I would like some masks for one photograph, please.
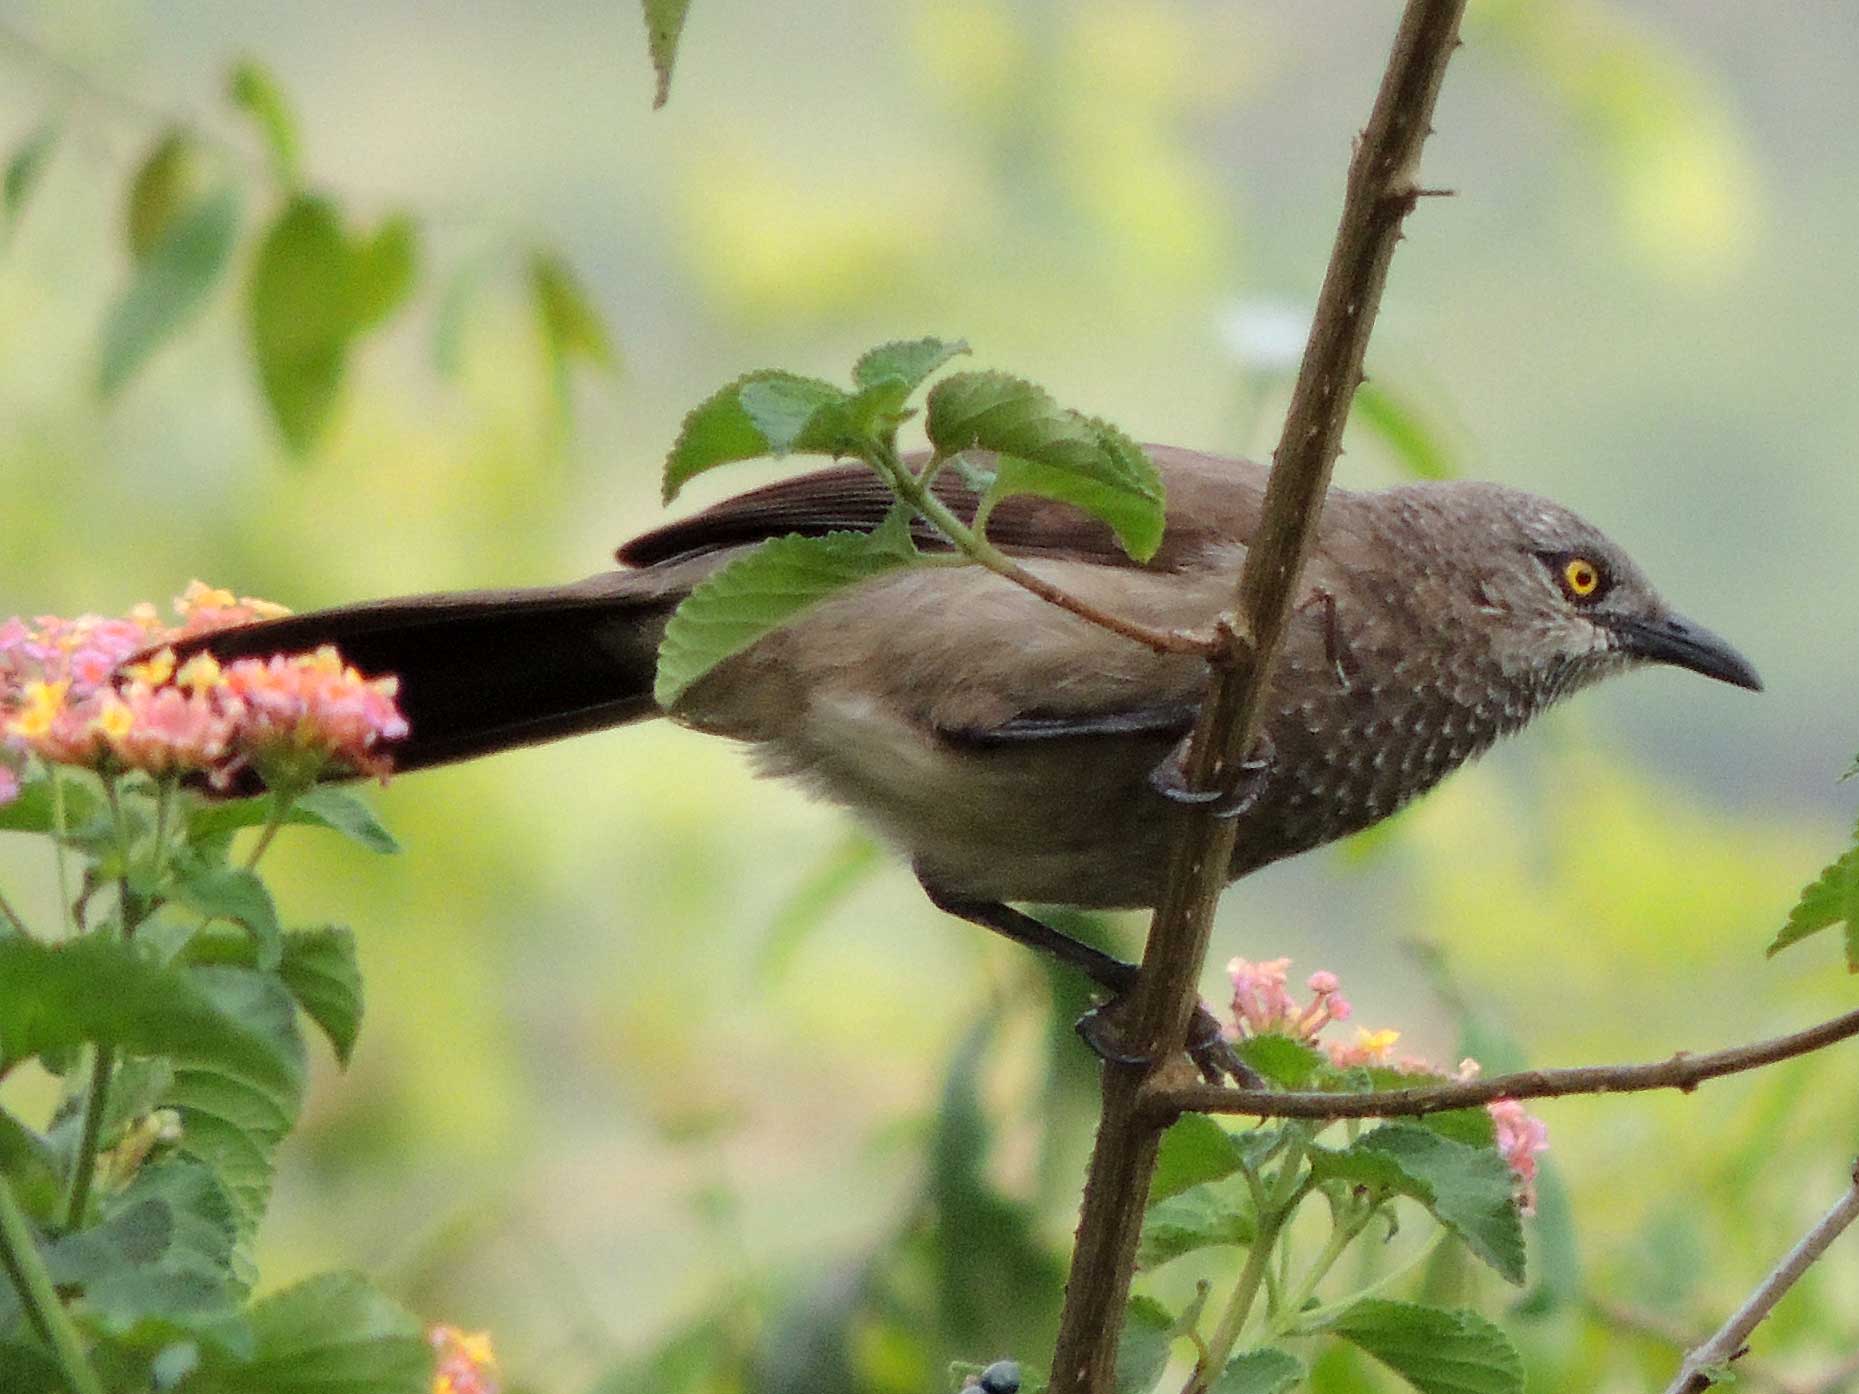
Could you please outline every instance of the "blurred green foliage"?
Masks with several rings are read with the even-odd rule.
[[[676,99],[648,125],[635,16],[382,6],[366,17],[191,2],[169,7],[21,5],[0,35],[5,247],[0,254],[0,466],[9,504],[0,611],[116,609],[201,574],[302,607],[403,590],[547,580],[601,567],[616,538],[657,518],[655,465],[707,387],[765,361],[832,375],[859,345],[915,332],[955,333],[1147,438],[1243,451],[1269,445],[1335,208],[1347,144],[1383,55],[1383,10],[1034,0],[928,0],[866,10],[706,0],[681,60]],[[347,1077],[313,1069],[300,1148],[286,1155],[262,1249],[268,1282],[361,1262],[421,1314],[490,1328],[524,1389],[913,1390],[940,1386],[950,1359],[1039,1358],[1093,1114],[1090,1063],[1069,1033],[1082,990],[932,912],[897,868],[840,851],[845,825],[685,732],[649,728],[404,780],[380,800],[408,856],[364,865],[320,842],[281,846],[274,871],[294,905],[357,924],[371,1012]],[[1818,940],[1767,963],[1761,951],[1851,820],[1830,777],[1851,754],[1850,523],[1854,288],[1844,270],[1859,174],[1827,132],[1851,128],[1853,30],[1841,14],[1616,0],[1476,6],[1429,152],[1429,175],[1461,196],[1428,204],[1408,230],[1370,363],[1384,409],[1359,410],[1339,480],[1360,487],[1445,468],[1554,493],[1610,528],[1689,609],[1755,645],[1771,691],[1757,703],[1661,674],[1592,695],[1398,819],[1370,854],[1313,857],[1251,879],[1228,898],[1217,953],[1287,954],[1345,975],[1364,1024],[1398,1026],[1428,1055],[1549,1064],[1661,1056],[1783,1030],[1850,1001]],[[1520,1342],[1531,1389],[1636,1390],[1659,1383],[1841,1186],[1855,1138],[1849,1071],[1835,1054],[1674,1096],[1547,1105],[1554,1149],[1523,1299],[1443,1259],[1423,1275],[1428,1299],[1480,1307]],[[284,415],[253,359],[256,252],[300,199],[322,199],[357,265],[401,215],[419,230],[407,289],[343,300],[293,361],[340,382]],[[98,399],[98,346],[186,209],[235,196],[241,231],[200,297],[201,254],[183,260],[112,397]],[[1763,1327],[1746,1380],[1819,1378],[1855,1341],[1851,1269],[1826,1264]],[[1311,1387],[1326,1394],[1396,1386],[1336,1344],[1313,1356]],[[1142,1284],[1174,1313],[1232,1251],[1188,1254]],[[30,906],[51,904],[42,869],[0,844],[0,883]],[[216,99],[243,53],[262,55],[270,98]],[[194,167],[148,174],[175,129],[194,131]],[[1402,945],[1428,943],[1457,992]],[[625,371],[563,383],[567,362]]]

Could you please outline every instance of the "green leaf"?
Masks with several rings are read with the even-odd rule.
[[[567,262],[554,253],[538,250],[531,253],[529,264],[531,288],[544,343],[559,387],[565,386],[566,370],[576,358],[604,371],[613,372],[618,362],[608,331],[593,302]]]
[[[264,140],[275,176],[284,189],[294,189],[300,178],[299,144],[294,117],[280,87],[268,69],[256,60],[247,57],[234,66],[229,79],[229,95],[234,104],[254,119]]]
[[[200,1372],[185,1385],[189,1394],[430,1394],[434,1359],[417,1320],[356,1273],[333,1273],[309,1279],[259,1300],[250,1311],[256,1351],[249,1359],[208,1358]]]
[[[263,971],[275,971],[283,959],[282,931],[269,890],[253,871],[206,862],[191,868],[175,880],[171,893],[173,901],[212,920],[224,918],[242,926],[251,934],[256,953],[256,966]]]
[[[65,1159],[48,1139],[0,1108],[0,1175],[4,1175],[23,1207],[31,1214],[42,1217],[49,1215],[60,1197],[66,1165]]]
[[[49,778],[39,777],[24,782],[18,796],[10,803],[0,806],[0,830],[42,834],[52,834],[56,825],[52,786]],[[98,818],[105,806],[101,795],[91,781],[60,775],[59,781],[63,797],[66,829],[69,834]]]
[[[1307,1043],[1278,1033],[1245,1037],[1233,1044],[1235,1052],[1241,1060],[1269,1081],[1286,1089],[1297,1090],[1307,1087],[1320,1067],[1327,1063],[1323,1054]]]
[[[101,1145],[106,1148],[117,1146],[129,1128],[149,1117],[159,1106],[172,1084],[174,1071],[169,1061],[161,1056],[132,1056],[118,1062],[109,1088],[101,1130]],[[67,1115],[61,1112],[49,1134],[55,1144],[65,1149],[67,1157],[75,1155],[82,1118],[74,1098]]]
[[[377,853],[395,854],[402,848],[364,802],[339,786],[322,785],[305,792],[292,802],[283,823],[317,827],[337,832],[363,848]],[[238,830],[265,825],[271,818],[272,796],[267,794],[248,798],[207,803],[190,811],[187,824],[189,841],[196,844],[227,839]]]
[[[230,258],[238,230],[239,200],[237,189],[229,186],[198,201],[174,218],[137,264],[131,284],[106,315],[100,356],[99,389],[106,398],[119,390],[155,349],[175,334],[200,309]]]
[[[126,236],[134,262],[145,262],[159,244],[162,236],[184,212],[195,206],[206,193],[207,165],[197,142],[188,131],[177,127],[162,133],[131,181],[126,212]]]
[[[1234,1355],[1210,1387],[1209,1394],[1284,1394],[1297,1386],[1306,1376],[1305,1366],[1295,1357],[1279,1348],[1265,1347]]]
[[[1159,546],[1164,527],[1164,494],[1160,476],[1141,449],[1114,427],[1057,405],[1046,391],[1029,382],[998,372],[970,372],[944,378],[929,392],[926,430],[939,454],[947,456],[976,447],[999,454],[992,500],[1027,492],[1073,504],[1106,523],[1132,558],[1145,561]]]
[[[245,1293],[230,1272],[237,1229],[232,1202],[212,1171],[196,1162],[176,1157],[144,1169],[124,1190],[106,1200],[98,1225],[59,1238],[47,1251],[47,1263],[58,1285],[82,1288],[87,1309],[106,1331],[120,1334],[149,1319],[212,1333],[217,1339],[238,1341],[240,1328],[232,1318]]]
[[[1584,1296],[1580,1243],[1571,1198],[1557,1168],[1547,1158],[1540,1160],[1536,1183],[1536,1207],[1530,1234],[1534,1242],[1536,1280],[1529,1292],[1512,1309],[1521,1315],[1543,1317],[1579,1304]]]
[[[58,127],[48,121],[34,130],[18,145],[7,159],[0,185],[0,227],[9,238],[23,215],[25,207],[46,168],[58,137]]]
[[[1439,480],[1457,478],[1460,472],[1437,434],[1409,404],[1374,381],[1366,381],[1358,387],[1351,405],[1351,420],[1377,436],[1410,475],[1423,480]]]
[[[280,1078],[259,1077],[219,1052],[195,1052],[178,1059],[174,1083],[161,1102],[180,1111],[183,1133],[178,1151],[210,1166],[233,1198],[241,1240],[248,1245],[269,1201],[274,1151],[292,1126],[301,1107],[306,1069],[305,1049],[292,998],[277,977],[231,966],[207,966],[190,969],[189,974],[222,1013],[265,1042],[272,1056],[285,1064]]]
[[[1449,1311],[1402,1302],[1367,1300],[1355,1304],[1327,1325],[1328,1330],[1352,1342],[1394,1370],[1424,1394],[1523,1394],[1525,1386],[1521,1356],[1502,1330],[1472,1311]]]
[[[1770,956],[1811,935],[1834,925],[1844,925],[1845,950],[1849,971],[1859,972],[1859,833],[1855,833],[1857,844],[1824,869],[1816,880],[1805,887],[1787,920],[1765,952]]]
[[[1388,1123],[1366,1133],[1342,1150],[1312,1148],[1311,1167],[1318,1179],[1341,1179],[1417,1199],[1464,1241],[1470,1250],[1507,1280],[1520,1285],[1524,1279],[1525,1253],[1521,1222],[1514,1198],[1514,1180],[1506,1162],[1491,1148],[1467,1145],[1413,1123]]]
[[[1206,1247],[1250,1244],[1256,1235],[1256,1221],[1249,1207],[1231,1186],[1216,1182],[1198,1185],[1150,1205],[1144,1217],[1137,1258],[1138,1268],[1152,1269],[1172,1259]]]
[[[890,381],[901,384],[907,396],[914,391],[930,376],[957,356],[970,353],[966,340],[947,341],[932,336],[918,339],[890,342],[867,351],[855,363],[852,375],[855,386],[864,390]]]
[[[47,1394],[66,1388],[58,1362],[41,1347],[8,1340],[0,1340],[0,1394]]]
[[[793,536],[771,539],[706,578],[682,602],[669,620],[659,654],[655,699],[667,709],[710,670],[821,601],[850,586],[909,564],[909,557],[861,532],[832,532],[817,537]]]
[[[354,325],[348,244],[334,205],[323,199],[299,194],[286,205],[259,245],[247,291],[249,329],[264,394],[286,443],[297,453],[305,453],[323,431],[336,403]]]
[[[766,424],[783,431],[790,416],[801,404],[812,402],[801,430],[785,438],[780,452],[832,453],[844,440],[843,420],[829,420],[817,408],[848,401],[845,392],[829,383],[776,370],[764,370],[745,375],[712,395],[688,414],[664,466],[663,500],[668,504],[691,478],[716,466],[775,453],[775,447],[743,400],[744,389],[757,388],[751,397],[763,412]],[[820,429],[811,432],[803,428],[811,421]]]
[[[363,988],[353,932],[345,926],[330,925],[311,929],[290,930],[284,935],[281,977],[296,1001],[327,1035],[339,1063],[348,1066],[360,1026],[363,1009]]]
[[[1195,1186],[1231,1175],[1240,1169],[1242,1156],[1235,1138],[1206,1114],[1189,1113],[1182,1116],[1163,1134],[1147,1203],[1154,1206]]]
[[[93,935],[56,944],[18,938],[0,941],[0,1057],[9,1065],[50,1050],[104,1039],[134,1054],[172,1055],[178,1059],[207,1060],[276,1091],[300,1087],[303,1063],[240,1011],[216,998],[216,985],[200,971],[154,965],[138,956],[131,946]]]
[[[1114,1384],[1115,1394],[1146,1394],[1158,1384],[1166,1368],[1171,1347],[1178,1333],[1176,1321],[1161,1304],[1146,1296],[1138,1296],[1132,1299],[1126,1312],[1118,1343]]]
[[[678,45],[691,0],[643,0],[643,10],[647,31],[649,55],[657,77],[653,108],[662,108],[668,99],[670,83]]]
[[[780,458],[806,442],[822,441],[824,428],[814,424],[828,421],[830,412],[846,400],[843,392],[805,379],[772,376],[744,383],[737,396],[741,407],[765,443],[768,453]]]
[[[418,229],[409,215],[400,213],[387,216],[370,237],[359,241],[350,247],[350,322],[353,333],[377,327],[405,303],[413,288],[418,262]]]

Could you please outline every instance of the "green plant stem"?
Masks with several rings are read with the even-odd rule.
[[[71,1231],[82,1227],[94,1181],[104,1119],[116,1060],[116,1048],[112,1042],[96,1041],[91,1049],[91,1068],[79,1145],[68,1181],[65,1210],[65,1227]],[[107,802],[111,811],[122,869],[118,876],[118,933],[125,942],[133,932],[137,918],[130,897],[127,871],[130,855],[128,828],[115,780],[105,775],[102,781]]]
[[[175,797],[176,785],[172,776],[164,776],[157,782],[156,817],[152,847],[153,875],[157,878],[165,861],[168,826]]]
[[[92,1047],[91,1076],[87,1090],[80,1142],[69,1179],[65,1209],[65,1226],[68,1231],[82,1227],[94,1179],[103,1123],[116,1056],[115,1046],[99,1041]]]
[[[1228,640],[1222,635],[1158,629],[1104,610],[1025,569],[954,514],[928,486],[925,478],[912,474],[893,450],[880,443],[867,443],[875,447],[864,457],[894,491],[946,536],[965,555],[978,564],[1072,614],[1159,653],[1181,653],[1210,657],[1224,652]]]
[[[1262,1219],[1244,1267],[1213,1334],[1206,1343],[1204,1354],[1183,1390],[1183,1394],[1205,1394],[1222,1371],[1244,1328],[1273,1259],[1273,1255],[1286,1215],[1275,1215],[1268,1220]]]
[[[1364,1202],[1356,1212],[1334,1223],[1326,1242],[1288,1299],[1279,1309],[1277,1331],[1282,1334],[1296,1324],[1295,1319],[1313,1295],[1317,1287],[1342,1255],[1367,1226],[1376,1210],[1375,1204]]]
[[[4,1251],[5,1265],[34,1328],[54,1351],[68,1387],[75,1394],[102,1394],[102,1386],[86,1356],[81,1337],[57,1295],[29,1223],[5,1178],[0,1176],[0,1250]]]
[[[0,916],[21,936],[30,937],[29,928],[5,896],[4,893],[0,893]]]
[[[1245,1163],[1240,1170],[1247,1186],[1255,1215],[1260,1225],[1271,1211],[1272,1207],[1257,1166]],[[1268,1265],[1265,1271],[1268,1312],[1275,1315],[1279,1309],[1281,1298],[1281,1282],[1274,1266]],[[1202,1344],[1201,1351],[1202,1363],[1206,1363],[1207,1349]]]
[[[131,849],[128,829],[115,777],[104,773],[100,778],[107,805],[110,810],[115,837],[119,867],[117,878],[118,904],[118,916],[125,938],[131,931],[133,920],[128,877]]]
[[[1359,1302],[1389,1289],[1430,1258],[1451,1236],[1451,1232],[1442,1226],[1408,1258],[1387,1273],[1333,1302],[1292,1314],[1299,1320],[1282,1328],[1279,1335],[1295,1335],[1315,1334],[1337,1316]]]
[[[1242,1272],[1183,1394],[1204,1394],[1221,1372],[1245,1328],[1262,1285],[1266,1288],[1270,1304],[1274,1282],[1271,1270],[1283,1232],[1307,1192],[1306,1180],[1302,1174],[1308,1139],[1300,1134],[1292,1135],[1269,1195],[1250,1168],[1244,1168],[1256,1201],[1264,1196],[1255,1237]]]
[[[75,933],[65,842],[68,833],[66,811],[62,781],[55,766],[47,761],[46,768],[50,780],[54,855],[59,893],[61,921],[66,939],[74,937]]]
[[[296,791],[273,790],[271,796],[273,806],[244,865],[245,870],[252,870],[270,846],[281,828],[297,795]]]

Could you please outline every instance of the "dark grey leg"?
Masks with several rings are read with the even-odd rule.
[[[1137,965],[1120,960],[1057,930],[1042,921],[999,902],[963,897],[938,886],[919,872],[919,881],[930,901],[940,909],[1048,954],[1081,971],[1112,994],[1112,1003],[1086,1013],[1076,1024],[1081,1037],[1094,1052],[1110,1063],[1137,1065],[1148,1063],[1144,1058],[1121,1051],[1116,1044],[1113,1019],[1119,1005],[1136,982]],[[1188,1054],[1209,1083],[1217,1083],[1229,1075],[1245,1086],[1256,1087],[1260,1082],[1253,1072],[1238,1061],[1225,1040],[1219,1022],[1201,1005],[1190,1028]]]
[[[1036,918],[999,902],[963,897],[939,887],[919,873],[919,881],[931,902],[939,909],[1055,957],[1081,971],[1116,996],[1125,994],[1136,983],[1137,967],[1060,932]]]

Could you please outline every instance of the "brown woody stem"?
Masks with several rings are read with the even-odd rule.
[[[1351,161],[1342,216],[1269,484],[1260,531],[1248,549],[1238,591],[1239,626],[1253,641],[1240,663],[1213,666],[1211,687],[1193,736],[1185,772],[1192,789],[1223,789],[1255,740],[1268,684],[1316,526],[1401,224],[1421,193],[1414,177],[1448,59],[1456,47],[1464,0],[1408,0],[1376,102]],[[1051,1374],[1052,1394],[1106,1394],[1113,1386],[1116,1347],[1163,1119],[1147,1102],[1163,1073],[1179,1069],[1216,902],[1227,881],[1235,832],[1233,823],[1204,814],[1185,819],[1131,1002],[1126,1054],[1150,1065],[1105,1064],[1103,1102]]]
[[[1666,1060],[1643,1064],[1532,1070],[1431,1086],[1358,1093],[1283,1092],[1192,1086],[1153,1090],[1146,1101],[1154,1119],[1166,1122],[1186,1111],[1326,1119],[1413,1116],[1483,1105],[1498,1099],[1537,1099],[1586,1094],[1638,1092],[1670,1088],[1688,1092],[1708,1080],[1765,1066],[1815,1051],[1859,1034],[1859,1010],[1791,1034],[1703,1055],[1680,1053]]]

